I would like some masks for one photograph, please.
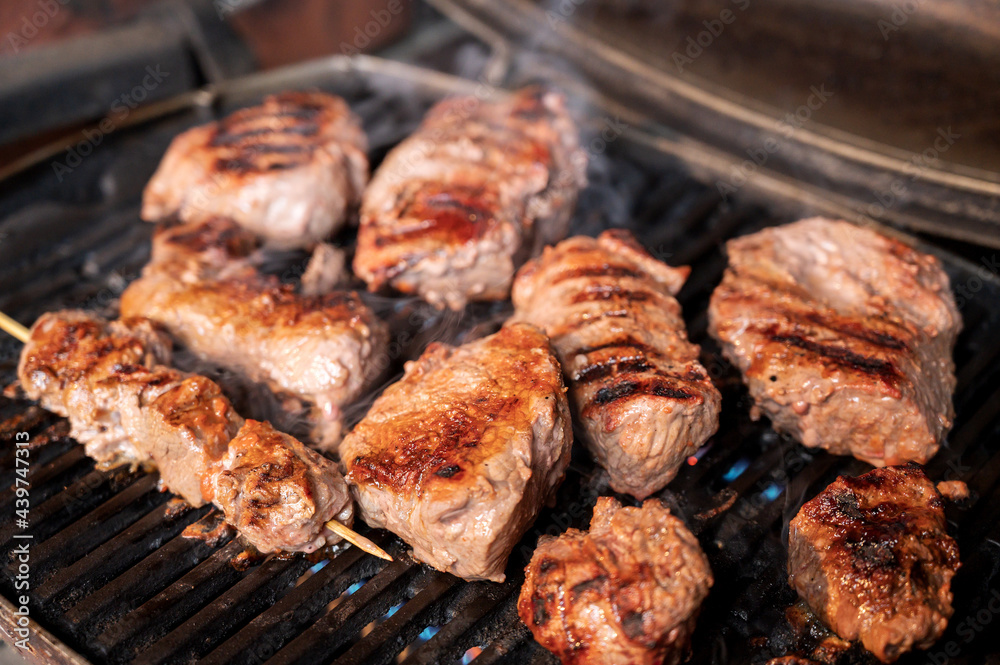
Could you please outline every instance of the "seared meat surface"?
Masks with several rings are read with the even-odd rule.
[[[446,99],[434,107],[416,132],[390,152],[364,193],[354,270],[374,291],[388,285],[406,293],[415,293],[435,305],[461,309],[469,300],[501,300],[507,297],[515,269],[543,246],[565,237],[579,189],[585,184],[586,155],[578,147],[578,132],[559,95],[529,89],[494,102],[472,97]]]
[[[729,266],[709,305],[710,332],[721,344],[725,355],[740,368],[758,409],[768,415],[776,429],[793,435],[807,447],[822,447],[838,454],[849,454],[877,466],[931,459],[951,425],[954,415],[951,397],[955,384],[952,350],[962,322],[949,288],[948,278],[936,260],[897,241],[846,222],[814,218],[729,241]]]
[[[163,326],[173,337],[202,360],[232,370],[252,383],[261,384],[278,396],[279,407],[265,399],[250,400],[255,409],[250,416],[273,419],[281,428],[304,434],[320,449],[333,450],[342,438],[341,407],[358,398],[385,369],[388,329],[353,292],[341,291],[308,296],[297,293],[292,285],[284,284],[238,261],[226,265],[226,259],[239,256],[230,243],[215,246],[211,242],[239,237],[231,228],[229,235],[219,231],[225,222],[183,233],[174,229],[156,237],[152,262],[121,296],[122,317],[146,317]],[[190,277],[227,271],[230,276],[204,279]]]
[[[226,516],[259,551],[311,551],[340,539],[323,526],[332,518],[350,524],[354,512],[345,482],[333,463],[264,423],[241,419],[213,381],[163,366],[171,358],[166,337],[145,320],[104,321],[82,312],[67,311],[43,315],[32,328],[31,338],[22,353],[17,375],[27,395],[46,408],[69,419],[72,434],[101,467],[129,464],[158,468],[163,484],[196,507],[212,501]]]
[[[367,524],[392,530],[411,545],[416,558],[436,568],[470,580],[503,580],[506,563],[512,548],[534,520],[541,505],[562,480],[570,456],[572,429],[560,369],[544,335],[534,326],[513,323],[491,336],[457,347],[433,343],[417,361],[407,363],[404,377],[380,395],[367,415],[344,440],[340,450],[349,483]]]
[[[180,281],[194,283],[233,276],[254,274],[253,257],[260,244],[257,237],[230,219],[216,217],[194,222],[157,226],[152,238],[151,259],[143,273],[155,271],[166,274]]]
[[[827,625],[844,639],[858,640],[882,662],[891,662],[910,649],[927,649],[941,636],[953,611],[950,581],[960,565],[956,542],[947,534],[942,498],[919,466],[880,468],[855,478],[840,477],[803,507],[790,523],[788,571],[791,585]]]
[[[275,247],[308,247],[329,236],[343,224],[359,201],[368,176],[367,141],[359,123],[341,98],[321,93],[289,92],[267,97],[261,105],[239,110],[220,121],[193,128],[175,138],[143,194],[142,218],[154,222],[178,216],[182,221],[196,221],[215,216],[231,218]]]
[[[721,398],[698,359],[699,347],[688,341],[676,294],[686,280],[688,269],[674,269],[651,257],[627,231],[605,231],[599,238],[575,237],[549,249],[519,270],[512,292],[516,318],[542,327],[551,339],[569,383],[571,402],[585,431],[587,448],[609,473],[613,489],[642,499],[665,486],[676,474],[681,464],[717,430]]]
[[[518,602],[519,615],[538,641],[568,665],[675,665],[684,661],[699,609],[714,581],[708,561],[693,534],[656,499],[647,500],[640,508],[623,506],[610,497],[600,497],[588,532],[571,529],[557,538],[543,536],[526,570],[526,577]]]

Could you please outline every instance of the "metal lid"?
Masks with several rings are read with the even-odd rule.
[[[928,233],[1000,247],[1000,134],[995,109],[1000,107],[1000,52],[993,48],[1000,26],[1000,11],[981,3],[955,0],[934,5],[913,0],[891,3],[884,0],[786,0],[758,5],[754,0],[683,0],[667,4],[648,0],[558,0],[544,5],[525,0],[431,0],[436,7],[477,35],[512,51],[556,54],[604,99],[650,121],[665,139],[681,147],[682,157],[714,181],[723,196],[781,189],[791,198],[825,197],[858,221],[879,220]]]

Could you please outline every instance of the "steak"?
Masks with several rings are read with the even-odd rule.
[[[721,398],[698,359],[700,348],[688,341],[676,294],[687,278],[688,268],[675,269],[651,257],[627,231],[606,231],[597,238],[574,237],[551,248],[519,270],[512,292],[516,318],[542,327],[551,339],[563,367],[573,405],[589,450],[609,472],[612,489],[642,499],[664,487],[676,474],[681,464],[717,430]]]
[[[856,478],[840,477],[803,507],[789,525],[789,582],[819,617],[843,639],[858,640],[882,662],[893,662],[909,649],[927,649],[941,636],[953,611],[950,581],[960,565],[957,544],[947,533],[942,498],[918,465],[878,468]]]
[[[536,327],[512,323],[491,336],[456,347],[433,343],[418,360],[406,364],[404,377],[384,391],[367,415],[342,442],[340,451],[350,485],[366,523],[394,531],[413,547],[414,557],[434,567],[466,579],[502,581],[509,553],[564,477],[572,444],[571,420],[559,366],[544,335]]]
[[[727,358],[739,367],[756,405],[755,414],[766,413],[777,430],[791,434],[808,447],[823,447],[836,454],[849,454],[877,466],[926,461],[936,453],[954,418],[951,396],[955,386],[952,350],[962,322],[939,261],[898,241],[842,221],[813,218],[729,241],[729,266],[709,305],[710,333],[718,339]]]
[[[367,140],[358,121],[341,98],[317,92],[288,92],[267,97],[261,105],[242,109],[217,122],[190,129],[175,138],[143,194],[142,219],[153,222],[177,217],[183,221],[197,221],[217,216],[230,218],[260,237],[269,245],[283,248],[312,246],[340,228],[358,203],[368,177]]]
[[[531,89],[493,102],[468,96],[444,100],[430,111],[419,130],[389,153],[363,196],[354,271],[375,291],[387,285],[405,293],[415,293],[436,306],[460,309],[470,300],[503,300],[508,296],[515,269],[543,246],[565,237],[579,189],[585,184],[586,157],[578,145],[578,131],[564,107],[562,96]]]
[[[677,665],[686,659],[689,643],[701,605],[714,581],[707,559],[693,534],[655,498],[644,502],[641,508],[624,507],[611,497],[599,497],[588,532],[570,529],[557,538],[543,535],[526,570],[526,578],[519,597],[518,613],[540,644],[559,657],[565,665]]]

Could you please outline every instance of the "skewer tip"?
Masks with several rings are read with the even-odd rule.
[[[388,561],[393,561],[392,557],[386,552],[369,539],[361,535],[344,525],[334,520],[325,523],[326,527],[344,539],[367,553]]]
[[[30,338],[30,331],[26,327],[2,312],[0,312],[0,328],[14,337],[23,343],[27,343]]]

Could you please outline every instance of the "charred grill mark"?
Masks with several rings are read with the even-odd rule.
[[[662,377],[653,377],[649,379],[637,380],[626,380],[613,385],[604,387],[598,390],[591,403],[584,411],[614,403],[614,402],[636,396],[649,395],[679,400],[689,400],[696,399],[696,395],[676,386]]]
[[[586,366],[576,373],[572,380],[584,384],[603,379],[611,375],[616,375],[628,373],[639,373],[654,370],[654,366],[650,365],[644,356],[629,358],[612,358]]]
[[[558,562],[552,559],[548,558],[542,558],[539,564],[539,572],[543,574],[547,573],[551,570],[559,566]]]
[[[861,510],[858,501],[857,496],[850,492],[843,492],[835,495],[835,502],[838,510],[849,518],[856,520],[864,519],[864,515]]]
[[[601,592],[603,589],[607,580],[607,576],[602,574],[591,579],[579,583],[573,586],[570,591],[572,596],[576,597],[590,591],[594,591]]]
[[[643,613],[633,611],[622,617],[622,627],[623,631],[628,638],[635,641],[647,641],[643,631]]]
[[[906,342],[888,333],[872,329],[854,321],[833,322],[816,312],[811,312],[806,317],[810,322],[854,338],[879,346],[898,351],[909,350]]]
[[[600,285],[592,285],[574,295],[571,302],[575,304],[586,302],[614,300],[624,300],[630,302],[643,302],[655,299],[655,293],[643,290],[632,290],[617,284],[602,284]]]
[[[884,540],[863,540],[859,542],[846,542],[847,547],[855,553],[853,559],[858,568],[870,570],[892,568],[898,567],[897,558],[892,543]]]
[[[421,423],[421,429],[403,429],[394,433],[395,444],[392,448],[356,457],[349,472],[356,483],[372,483],[381,487],[392,487],[420,493],[423,484],[439,477],[448,478],[466,468],[473,466],[490,452],[479,445],[496,420],[502,420],[519,405],[518,398],[489,394],[484,402],[473,402],[461,407],[456,406]],[[448,475],[443,475],[433,469],[444,471]]]
[[[611,348],[618,348],[622,347],[635,349],[648,357],[659,355],[657,351],[652,347],[632,337],[628,336],[623,338],[617,339],[601,344],[588,347],[583,347],[573,352],[570,357],[578,355],[588,355],[595,352]]]
[[[257,160],[254,159],[254,155],[250,155],[245,157],[225,158],[221,158],[216,161],[216,170],[232,172],[238,174],[244,174],[252,172],[281,170],[296,167],[304,162],[300,159],[295,159],[284,161],[278,161],[262,164]]]
[[[311,152],[312,146],[304,144],[274,144],[262,143],[254,146],[250,151],[251,153],[262,154],[301,154]]]
[[[496,219],[493,193],[483,188],[456,186],[444,188],[427,184],[411,194],[410,199],[401,209],[399,217],[420,220],[416,225],[391,229],[375,239],[376,246],[384,246],[408,237],[425,236],[442,238],[450,242],[465,243],[481,236],[494,224]]]
[[[456,474],[461,471],[461,467],[455,464],[451,464],[441,468],[435,471],[435,475],[444,478],[450,478]]]
[[[533,617],[534,625],[539,626],[545,624],[549,621],[550,617],[547,611],[545,600],[537,595],[532,598]]]
[[[580,385],[604,379],[610,376],[617,376],[629,374],[637,374],[652,371],[659,378],[694,382],[706,380],[705,375],[693,368],[681,373],[669,372],[652,364],[644,354],[640,353],[632,356],[617,356],[589,364],[580,370],[571,378]]]
[[[901,377],[891,362],[858,354],[842,347],[816,342],[794,334],[785,335],[781,334],[772,334],[771,339],[776,342],[797,347],[828,359],[838,365],[879,378],[887,387],[898,393],[897,387]]]
[[[628,266],[614,265],[606,265],[592,265],[577,267],[560,272],[551,282],[552,285],[571,279],[590,277],[627,278],[640,278],[644,274]]]
[[[304,123],[300,124],[286,124],[275,127],[261,127],[250,129],[219,127],[208,144],[214,147],[224,147],[237,146],[243,143],[248,143],[253,149],[264,144],[260,141],[251,141],[254,139],[272,136],[278,137],[282,135],[312,137],[318,134],[319,126],[314,123]]]

